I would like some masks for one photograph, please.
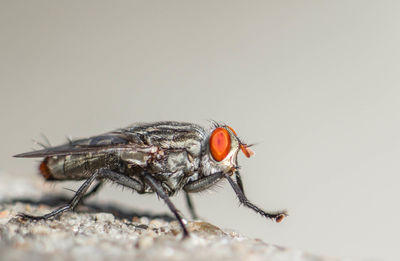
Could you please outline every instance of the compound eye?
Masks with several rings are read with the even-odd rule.
[[[217,161],[221,161],[229,154],[231,147],[231,140],[229,132],[224,128],[216,128],[212,133],[209,140],[210,151],[213,158]]]

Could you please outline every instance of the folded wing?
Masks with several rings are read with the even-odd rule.
[[[95,154],[115,152],[119,151],[128,150],[142,150],[149,146],[144,146],[144,144],[138,144],[126,138],[126,136],[120,133],[107,133],[107,134],[91,137],[89,138],[76,140],[62,145],[29,152],[14,155],[14,157],[35,158],[54,156],[74,155],[81,154]]]

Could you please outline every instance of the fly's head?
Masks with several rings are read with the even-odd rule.
[[[215,125],[214,129],[210,133],[207,140],[206,147],[205,155],[203,156],[202,165],[206,175],[214,173],[220,171],[231,174],[235,173],[238,168],[237,158],[239,151],[242,151],[246,157],[251,157],[255,153],[249,148],[250,146],[242,142],[238,137],[235,131],[230,127],[226,125]]]

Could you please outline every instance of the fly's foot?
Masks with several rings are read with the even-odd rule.
[[[44,215],[45,216],[36,216],[30,215],[23,213],[19,213],[15,216],[18,218],[25,221],[29,220],[30,221],[45,220],[48,218]]]
[[[183,231],[183,235],[182,240],[185,240],[190,238],[190,234],[186,231]]]
[[[288,214],[286,210],[285,211],[279,212],[275,214],[269,216],[269,218],[273,219],[276,221],[274,222],[280,223],[284,218],[288,216]]]

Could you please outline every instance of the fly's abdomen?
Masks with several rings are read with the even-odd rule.
[[[104,153],[99,155],[73,155],[50,157],[46,157],[39,166],[39,170],[43,177],[47,180],[78,180],[87,179],[96,170],[101,168],[114,169],[119,167],[119,162],[116,156],[112,154],[105,155]]]

